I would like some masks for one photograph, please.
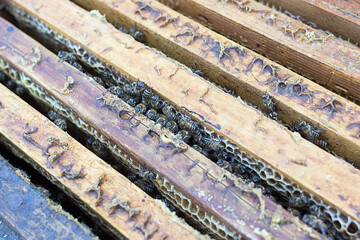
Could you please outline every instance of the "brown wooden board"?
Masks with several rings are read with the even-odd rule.
[[[349,161],[354,162],[360,166],[360,139],[353,124],[360,122],[360,106],[350,102],[313,82],[296,74],[282,66],[261,56],[210,30],[183,15],[172,10],[158,2],[154,1],[141,11],[141,16],[138,11],[142,4],[127,0],[115,4],[110,0],[94,0],[90,1],[74,0],[79,4],[89,10],[98,9],[112,24],[125,26],[129,29],[134,26],[146,34],[145,39],[150,45],[162,50],[166,54],[189,66],[196,66],[204,70],[211,80],[221,85],[234,90],[241,98],[259,106],[265,111],[270,111],[263,104],[263,97],[266,93],[273,97],[277,103],[275,107],[279,119],[290,126],[295,122],[305,120],[325,131],[320,135],[331,144],[327,148]],[[190,42],[191,38],[190,34],[183,34],[190,29],[196,30],[199,35]],[[281,82],[287,85],[285,90]],[[277,70],[277,78],[273,78],[275,74]],[[286,77],[288,80],[279,80]]]
[[[27,19],[26,13],[21,11],[22,8],[43,21],[57,31],[54,37],[72,47],[91,59],[95,58],[94,54],[101,60],[112,65],[121,72],[131,77],[132,82],[140,79],[153,89],[158,94],[192,116],[196,120],[228,141],[227,147],[232,147],[243,163],[249,166],[273,186],[288,194],[292,192],[301,193],[306,192],[313,203],[322,207],[340,231],[353,236],[358,236],[360,232],[359,216],[356,209],[360,202],[358,179],[360,177],[359,170],[303,139],[299,138],[284,127],[273,121],[262,117],[261,113],[242,102],[225,93],[203,79],[186,70],[178,69],[178,63],[136,41],[127,35],[116,30],[113,26],[98,19],[74,4],[66,2],[45,3],[40,0],[28,0],[26,1],[7,1],[12,7],[8,8],[14,13]],[[114,136],[114,132],[107,127],[103,126],[103,122],[98,122],[99,126],[105,127],[108,135]],[[37,27],[51,31],[39,22],[33,19]],[[178,186],[179,182],[175,180],[172,182]],[[131,140],[130,135],[125,140]],[[346,221],[339,217],[343,215]],[[71,43],[66,38],[76,43]],[[172,175],[172,179],[178,176]]]
[[[346,1],[330,0],[325,1],[319,0],[264,0],[271,5],[278,7],[277,8],[281,7],[282,10],[286,10],[295,15],[299,15],[309,21],[313,22],[322,29],[327,30],[338,36],[341,36],[343,39],[348,40],[354,43],[360,43],[360,0],[350,0]]]
[[[58,205],[51,200],[39,189],[32,184],[26,174],[20,170],[15,168],[5,159],[0,155],[0,217],[10,225],[22,238],[27,239],[99,239],[93,235],[88,227],[80,223]],[[7,238],[2,236],[0,230],[0,237]],[[13,236],[8,236],[12,238]]]
[[[277,61],[283,65],[296,71],[329,88],[338,93],[360,100],[360,60],[359,62],[360,50],[358,47],[324,32],[312,28],[282,13],[276,11],[259,3],[254,0],[247,1],[227,0],[222,1],[214,0],[187,0],[183,1],[163,0],[161,1],[201,22],[207,26],[231,38],[250,48],[255,50]]]
[[[116,116],[116,113],[105,107],[102,98],[108,99],[108,93],[104,96],[104,90],[85,75],[65,63],[60,63],[55,55],[5,21],[1,20],[0,30],[7,32],[0,37],[0,45],[7,47],[0,52],[0,58],[8,62],[11,66],[1,63],[1,70],[5,71],[31,92],[52,105],[56,110],[60,111],[80,127],[98,138],[108,145],[125,163],[134,168],[148,169],[157,174],[156,183],[160,190],[176,200],[181,207],[190,213],[196,221],[203,222],[205,226],[209,225],[221,237],[237,238],[238,235],[253,239],[260,239],[265,236],[271,236],[277,239],[287,239],[291,238],[306,239],[310,236],[320,239],[324,237],[302,223],[279,206],[261,194],[260,190],[242,182],[207,159],[194,149],[187,147],[178,152],[167,143],[167,137],[158,131],[160,138],[149,132],[150,121],[143,116],[138,116],[139,124],[129,130],[129,122]],[[38,133],[34,134],[34,141],[38,142],[41,138],[43,143],[52,133],[52,128],[40,126],[44,121],[30,118],[31,122],[31,128],[38,127]],[[34,65],[21,64],[21,59],[35,48],[41,53],[41,60]],[[190,239],[185,230],[178,229],[174,226],[163,224],[161,229],[169,229],[168,238],[179,238]],[[17,123],[6,117],[0,128],[2,132],[18,136]],[[84,194],[91,199],[86,203],[93,207],[101,213],[108,203],[113,193],[107,193],[99,206],[95,206],[96,196]],[[67,152],[52,168],[47,170],[61,171],[60,165],[67,164]],[[69,77],[74,80],[70,92],[65,94],[60,91],[66,84]],[[82,165],[92,165],[96,170],[93,175],[99,177],[103,167],[96,165],[99,160]],[[108,176],[104,185],[103,193],[108,182],[114,184],[122,184],[115,176]],[[64,133],[59,139],[67,142],[71,151],[73,143],[69,142],[69,136]],[[82,151],[73,150],[74,154],[82,159],[89,158]],[[13,71],[12,66],[25,75],[20,80]],[[120,102],[116,106],[131,110],[126,104]],[[11,103],[4,102],[1,111],[6,113],[7,106]],[[132,200],[133,206],[142,209],[143,205],[139,206],[136,200]],[[17,117],[12,119],[20,119],[22,112],[14,110]],[[65,179],[58,179],[62,184],[73,183]],[[33,145],[26,142],[20,148],[22,149]],[[84,183],[82,189],[88,188],[88,183]],[[82,168],[78,159],[77,169]],[[94,183],[95,179],[89,179],[90,183]],[[131,221],[124,226],[133,225]],[[130,183],[121,185],[126,188]],[[158,236],[162,234],[159,227]],[[154,207],[153,211],[161,211]],[[41,160],[47,158],[39,156]],[[20,126],[24,128],[25,122]],[[148,205],[150,200],[146,197]]]

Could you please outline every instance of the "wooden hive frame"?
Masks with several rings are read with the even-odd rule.
[[[322,207],[339,231],[348,236],[355,237],[359,234],[357,209],[359,198],[356,192],[359,173],[357,169],[315,146],[254,110],[241,101],[234,98],[190,72],[180,64],[118,32],[103,18],[99,20],[99,15],[87,12],[68,2],[43,5],[41,1],[7,1],[9,9],[18,20],[23,20],[34,27],[44,26],[41,30],[51,34],[60,44],[64,44],[88,65],[102,71],[107,71],[119,84],[121,79],[119,72],[128,76],[127,80],[135,82],[139,79],[144,82],[163,98],[170,102],[180,111],[200,123],[212,137],[216,137],[235,152],[241,162],[258,174],[262,179],[274,187],[289,199],[296,192],[311,199],[310,202]],[[51,98],[55,99],[61,103],[56,108],[86,131],[96,136],[135,171],[146,169],[156,174],[155,185],[181,208],[191,214],[215,236],[231,238],[237,236],[254,238],[272,236],[285,239],[294,234],[299,238],[305,237],[309,234],[318,238],[322,237],[303,225],[280,207],[265,197],[253,186],[238,181],[234,176],[218,167],[189,146],[176,140],[176,136],[167,131],[155,127],[146,117],[134,115],[134,109],[101,88],[78,71],[71,70],[64,64],[58,64],[56,58],[35,42],[28,39],[24,41],[18,39],[24,38],[17,29],[14,33],[9,26],[2,29],[8,32],[0,42],[2,47],[0,57],[4,60],[1,71],[5,71],[8,66],[22,73],[43,89],[45,93],[33,93],[49,103],[56,103]],[[116,118],[116,114],[100,106],[101,101],[119,112],[125,111],[131,118],[126,119]],[[226,205],[231,208],[245,203],[244,208],[238,209],[231,216],[225,211],[218,210],[216,206]],[[50,16],[55,9],[62,9],[72,18],[55,24],[62,15]],[[265,144],[269,142],[281,142],[285,144],[274,149],[257,145],[259,140]],[[279,215],[288,222],[277,228],[272,224]],[[197,189],[197,192],[211,192],[213,199],[198,195],[190,189]],[[200,56],[199,60],[211,62],[210,68],[222,68],[206,57]],[[32,62],[35,49],[40,49],[41,60]],[[20,79],[8,72],[20,84],[30,86],[26,80]],[[343,99],[343,103],[356,109],[356,105]],[[239,118],[243,124],[240,130],[236,128]],[[220,194],[230,191],[228,198],[222,198]],[[279,105],[283,104],[287,101],[278,96]],[[330,190],[326,187],[330,182],[335,188]],[[167,88],[167,83],[174,86],[171,92]],[[354,143],[354,150],[358,151],[357,142],[351,139]],[[314,88],[331,93],[313,84]],[[286,107],[290,112],[295,103]],[[308,117],[310,113],[303,111],[303,116]],[[132,64],[138,61],[143,61],[141,65]],[[303,231],[297,232],[293,230],[297,227]],[[185,57],[181,62],[186,62],[190,58]],[[76,24],[76,32],[70,28]],[[193,214],[191,205],[197,209]],[[118,12],[109,15],[117,17]],[[166,35],[161,41],[168,41]],[[21,47],[14,48],[14,42]],[[245,207],[249,202],[252,208]],[[341,178],[350,173],[345,180]],[[267,169],[258,169],[259,165]],[[276,134],[269,130],[276,129]],[[176,80],[184,79],[183,83]],[[316,168],[317,176],[313,174]],[[195,48],[190,51],[196,53]],[[226,120],[220,116],[227,116]],[[323,166],[325,162],[330,166]],[[178,169],[185,169],[183,173]]]
[[[331,34],[315,29],[271,8],[265,6],[253,0],[242,1],[236,0],[226,0],[222,1],[214,0],[196,0],[176,1],[162,0],[161,2],[165,3],[179,10],[200,21],[204,24],[250,48],[254,49],[259,52],[279,62],[284,65],[301,73],[311,78],[315,81],[337,92],[354,99],[360,100],[359,86],[360,72],[359,56],[360,52],[358,47],[340,39],[336,38]]]
[[[46,64],[40,63],[33,68],[29,65],[24,67],[18,66],[17,70],[29,76],[41,87],[33,87],[34,95],[46,100],[52,104],[65,115],[86,131],[90,131],[99,139],[105,142],[119,158],[122,161],[126,161],[129,167],[141,170],[148,169],[159,176],[153,181],[167,194],[175,194],[175,199],[180,198],[180,205],[192,214],[198,216],[197,221],[209,222],[212,226],[217,223],[216,228],[220,228],[219,231],[230,231],[222,224],[226,222],[245,236],[251,236],[252,232],[248,225],[244,226],[243,221],[253,219],[252,222],[259,224],[252,227],[272,234],[281,238],[283,234],[291,234],[300,223],[296,222],[292,225],[286,226],[294,229],[284,232],[280,229],[274,232],[271,231],[271,216],[258,223],[255,219],[264,219],[266,211],[273,212],[281,218],[292,219],[290,215],[254,189],[241,182],[236,183],[233,187],[229,182],[236,178],[225,172],[194,150],[190,148],[185,151],[186,155],[182,156],[181,152],[174,154],[173,149],[167,150],[158,147],[161,139],[152,138],[149,132],[150,121],[143,117],[139,117],[140,124],[131,130],[135,137],[126,137],[128,131],[124,131],[128,124],[126,120],[117,119],[115,114],[107,109],[100,108],[103,96],[108,99],[109,94],[103,95],[105,90],[98,86],[94,89],[94,83],[90,83],[83,74],[67,66],[57,67],[58,71],[52,71],[52,77],[57,73],[62,77],[65,73],[66,78],[49,78],[48,74],[54,66],[59,64],[57,57],[51,55],[44,48],[27,38],[22,40],[20,32],[12,32],[6,43],[7,49],[1,52],[5,55],[1,55],[6,62],[15,63],[20,60],[22,56],[33,48],[38,48],[41,53],[42,59],[46,59]],[[190,190],[196,188],[200,192],[212,192],[212,205],[225,205],[232,209],[232,214],[226,214],[226,209],[220,211],[207,203],[208,196],[199,196],[191,194]],[[69,94],[64,94],[58,90],[67,84],[70,75],[75,85]],[[57,98],[59,102],[42,97],[45,92]],[[24,80],[16,80],[21,84],[29,86],[34,85]],[[6,72],[11,75],[16,75],[8,64]],[[183,172],[174,175],[175,169],[178,171],[183,168]],[[123,103],[124,108],[133,111],[130,107]],[[221,198],[224,193],[228,196],[225,200]],[[299,234],[308,234],[309,229],[305,228],[305,232]],[[215,193],[207,189],[218,189]],[[241,195],[241,190],[249,192]],[[201,186],[196,186],[198,182],[202,182]],[[92,94],[85,97],[85,92]],[[74,106],[74,98],[78,100]],[[154,133],[160,130],[152,129]],[[93,106],[91,113],[89,106]],[[167,163],[163,166],[165,158]],[[100,112],[101,118],[97,117]],[[162,137],[160,132],[156,133]],[[11,54],[6,56],[6,52]],[[18,48],[14,49],[15,44]]]

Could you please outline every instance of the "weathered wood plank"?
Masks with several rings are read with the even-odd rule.
[[[104,107],[101,99],[105,90],[98,86],[82,73],[74,69],[67,64],[59,62],[56,56],[9,24],[2,21],[0,29],[4,31],[11,26],[13,30],[0,37],[0,45],[7,47],[0,54],[0,58],[30,77],[21,79],[14,77],[18,83],[22,84],[34,94],[40,96],[84,130],[94,135],[108,146],[130,166],[136,169],[148,169],[157,175],[154,183],[166,194],[192,215],[195,220],[209,227],[221,237],[231,237],[243,236],[259,240],[264,233],[279,239],[297,238],[306,239],[309,235],[319,238],[323,237],[303,224],[279,206],[267,198],[261,195],[260,191],[240,181],[193,149],[188,147],[182,152],[177,152],[170,146],[159,146],[160,140],[157,136],[153,136],[148,132],[151,121],[143,116],[136,117],[140,124],[128,130],[129,122],[120,118],[108,108]],[[42,57],[34,66],[21,64],[21,59],[29,54],[34,47],[38,49]],[[75,81],[70,93],[63,94],[55,89],[62,89],[67,82],[64,76],[70,77]],[[43,96],[41,90],[35,90],[34,82],[41,87],[48,97]],[[2,69],[13,75],[9,68],[2,65]],[[121,107],[133,111],[125,103],[121,103]],[[167,138],[159,132],[163,144]],[[279,223],[273,220],[273,215],[280,219]],[[188,239],[179,229],[175,231]],[[61,163],[64,164],[65,159],[61,159]],[[277,225],[282,226],[276,229]],[[33,120],[34,124],[38,122]],[[281,220],[285,220],[286,224]]]
[[[95,155],[31,107],[2,85],[0,85],[1,101],[0,137],[15,153],[25,159],[50,180],[72,197],[86,212],[98,221],[118,238],[137,239],[149,238],[153,237],[159,239],[166,236],[170,239],[197,239],[202,238],[187,226],[169,211],[163,211],[162,205],[157,202]],[[118,202],[120,209],[112,205],[114,201]],[[148,220],[144,227],[140,225]]]
[[[79,223],[68,213],[62,210],[61,206],[57,205],[46,196],[40,190],[30,183],[30,179],[27,178],[26,174],[10,165],[9,162],[0,155],[0,216],[11,225],[13,229],[25,239],[99,239],[93,235],[88,227]]]
[[[306,120],[324,131],[320,136],[329,142],[329,150],[360,166],[360,140],[353,129],[348,127],[360,121],[360,106],[346,100],[334,93],[272,61],[271,61],[212,31],[184,16],[155,1],[150,4],[139,15],[138,10],[143,5],[129,0],[125,0],[115,4],[110,0],[74,0],[79,4],[89,10],[98,9],[112,24],[119,24],[128,27],[134,26],[146,34],[145,39],[150,45],[162,50],[168,55],[189,66],[196,65],[206,71],[208,77],[213,81],[223,86],[233,89],[241,98],[259,106],[265,111],[270,111],[263,104],[263,97],[265,92],[274,98],[279,119],[290,126],[296,121]],[[199,35],[191,42],[187,43],[191,38],[180,34],[190,29],[196,30]],[[325,104],[333,100],[334,109]],[[271,79],[275,74],[275,68],[277,72],[277,79]],[[287,84],[286,89],[281,85],[281,81]],[[287,80],[280,80],[286,76]]]
[[[19,16],[26,18],[26,14],[20,9],[26,9],[31,15],[39,18],[49,26],[57,31],[56,39],[66,44],[76,52],[88,59],[95,59],[94,53],[100,60],[110,64],[119,71],[128,75],[134,82],[139,78],[165,99],[173,103],[178,108],[186,112],[199,122],[220,136],[224,136],[233,145],[238,158],[246,165],[259,174],[262,178],[281,192],[291,195],[293,191],[300,192],[305,191],[314,205],[321,206],[339,230],[353,236],[360,236],[360,216],[355,208],[360,205],[360,195],[355,194],[359,188],[359,170],[344,162],[303,139],[299,139],[284,127],[273,121],[262,117],[261,113],[242,102],[225,93],[203,79],[186,70],[179,69],[177,63],[152,49],[145,46],[127,35],[116,30],[113,26],[98,19],[74,4],[67,2],[55,2],[50,4],[40,0],[14,1],[7,1],[12,7],[13,13],[19,12]],[[339,218],[341,214],[349,218],[346,222]],[[44,28],[40,21],[35,23],[35,27]],[[109,131],[100,120],[96,125],[102,126]],[[172,181],[178,187],[179,181]],[[297,164],[300,160],[307,164]],[[86,102],[95,101],[88,98]],[[157,152],[152,150],[150,156]],[[69,39],[77,44],[69,43]],[[224,218],[225,214],[218,214]],[[61,13],[56,9],[62,9]],[[130,140],[129,135],[126,140]],[[30,76],[31,72],[27,71]]]
[[[312,28],[283,14],[256,2],[255,0],[246,1],[228,0],[221,1],[215,0],[190,0],[180,1],[160,0],[165,3],[182,12],[183,12],[213,29],[235,40],[248,47],[257,51],[306,76],[338,93],[360,100],[360,63],[359,59],[360,53],[360,49],[356,46],[318,30]]]
[[[270,3],[270,4],[300,16],[307,20],[311,21],[317,24],[317,26],[324,30],[328,30],[334,34],[354,43],[360,43],[360,1],[356,0],[344,1],[329,0],[325,1],[319,0],[265,0],[264,2]]]

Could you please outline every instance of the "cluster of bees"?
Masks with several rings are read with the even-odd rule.
[[[167,129],[173,133],[181,135],[181,139],[193,148],[222,167],[248,183],[254,183],[256,187],[260,188],[264,194],[279,204],[283,206],[296,216],[315,229],[329,237],[334,236],[341,238],[330,222],[317,216],[311,212],[309,207],[310,203],[306,196],[288,198],[283,196],[258,175],[258,173],[241,163],[235,153],[230,152],[225,148],[225,144],[218,138],[211,135],[197,122],[192,120],[189,116],[182,113],[175,109],[169,102],[162,99],[142,82],[138,81],[130,83],[126,78],[124,84],[120,85],[108,85],[109,81],[102,82],[101,78],[93,77],[94,80],[98,82],[103,86],[107,85],[107,91],[115,95],[134,108],[135,114],[142,114],[162,127]],[[146,192],[153,197],[162,200],[167,206],[171,210],[179,214],[175,207],[165,198],[159,194],[152,182],[151,178],[145,177],[140,174],[134,174],[132,173],[127,175],[129,179]],[[322,130],[317,130],[312,126],[303,120],[301,123],[294,126],[293,130],[301,133],[307,139],[315,143],[325,145],[325,141],[320,143],[319,135]],[[267,116],[278,121],[275,105],[271,97],[267,94],[263,96],[263,102]],[[101,153],[101,142],[98,147],[94,138],[89,146],[95,153],[98,148]],[[59,53],[60,58],[66,61],[76,62],[76,58],[65,57]],[[234,96],[233,92],[223,88],[220,89]],[[200,69],[196,74],[204,76]],[[78,68],[80,70],[85,71],[84,69]]]

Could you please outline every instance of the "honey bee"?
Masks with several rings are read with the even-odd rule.
[[[294,216],[299,217],[300,216],[300,212],[296,209],[289,207],[288,206],[287,211]]]
[[[55,111],[54,110],[50,110],[48,113],[48,115],[49,119],[53,121],[55,125],[56,125],[61,129],[64,131],[66,131],[67,127],[66,120],[59,114]]]
[[[315,129],[316,125],[314,126],[313,126],[305,121],[303,121],[299,124],[294,126],[293,128],[295,131],[302,132],[307,140],[312,141],[313,141],[319,138],[319,134],[324,131],[323,130],[319,130]]]
[[[327,226],[324,222],[317,217],[313,215],[309,214],[305,214],[302,218],[301,220],[305,223],[312,227],[313,228],[319,231],[320,231],[321,234],[325,235],[327,232],[328,227]]]
[[[142,103],[140,103],[136,105],[134,109],[135,113],[139,114],[143,114],[145,113],[147,109],[145,105]]]
[[[196,122],[191,120],[192,119],[188,116],[184,115],[183,114],[179,120],[179,124],[180,128],[189,130],[190,133],[194,133],[197,129],[198,127]]]
[[[145,36],[142,32],[138,31],[135,27],[131,27],[130,31],[129,32],[130,35],[136,40],[140,42],[143,42],[145,37]]]
[[[67,127],[66,120],[63,118],[57,118],[54,122],[54,124],[58,126],[58,127],[64,131],[68,130],[67,129]]]
[[[268,117],[272,119],[277,121],[278,119],[278,114],[276,112],[272,112],[268,114]]]
[[[178,127],[176,122],[174,121],[169,121],[165,124],[165,128],[166,128],[171,132],[175,133],[178,132]]]
[[[126,103],[132,107],[135,107],[137,104],[137,102],[135,98],[131,98],[127,100]]]
[[[264,107],[266,112],[271,113],[269,112],[274,112],[276,110],[275,107],[276,103],[273,102],[273,99],[269,94],[265,93],[262,97]]]
[[[156,188],[155,186],[144,179],[137,179],[139,180],[135,180],[134,183],[136,185],[140,188],[147,193],[152,193]]]
[[[135,97],[136,95],[135,88],[130,84],[125,84],[123,88],[123,89],[125,93],[126,94],[130,96]]]
[[[315,144],[321,148],[326,149],[329,144],[326,140],[322,139],[318,139],[314,141]]]
[[[202,154],[206,157],[210,157],[209,156],[208,152],[204,151],[199,145],[195,144],[191,147]]]
[[[324,131],[325,130],[319,130],[314,128],[318,125],[313,126],[305,121],[303,121],[299,123],[301,124],[296,125],[296,121],[293,127],[293,130],[296,131],[300,132],[303,137],[308,140],[322,148],[326,148],[329,144],[326,140],[322,139],[319,139],[320,133]]]
[[[5,73],[1,72],[0,73],[0,82],[2,82],[2,83],[6,81],[7,77]]]
[[[99,140],[93,138],[89,138],[86,143],[86,147],[89,149],[94,151],[97,156],[102,157],[106,156],[107,153],[106,148]]]
[[[14,90],[15,94],[18,94],[16,95],[21,96],[25,94],[26,90],[26,89],[20,86],[18,86],[15,88],[15,92]]]
[[[73,62],[76,62],[77,59],[76,58],[75,54],[74,54],[70,52],[63,51],[59,51],[57,56],[59,56],[57,57],[63,61],[65,61],[72,65]]]
[[[309,198],[308,197],[303,195],[302,193],[300,196],[291,196],[289,199],[288,203],[290,207],[302,207],[306,206],[309,202]]]
[[[175,108],[169,105],[164,107],[163,106],[162,111],[165,115],[169,121],[176,121],[177,117],[177,112]]]
[[[158,114],[158,117],[156,121],[156,124],[158,124],[162,127],[165,127],[165,125],[167,121],[165,115],[161,114]]]
[[[230,172],[234,171],[233,170],[232,165],[227,161],[223,159],[219,159],[216,163],[217,165]]]
[[[190,138],[190,136],[189,132],[185,130],[182,130],[177,133],[185,143],[188,143]]]
[[[200,144],[201,146],[209,148],[215,151],[218,151],[222,149],[223,147],[221,145],[219,140],[210,138],[208,137],[204,137],[200,140]]]
[[[119,98],[123,98],[124,96],[124,92],[122,88],[117,86],[112,86],[110,87],[106,90],[113,94],[117,96]]]
[[[159,101],[160,99],[158,95],[153,95],[151,98],[150,103],[151,107],[155,109],[155,110],[159,109]]]
[[[157,114],[156,110],[152,109],[149,109],[146,113],[146,117],[147,117],[151,120],[155,121],[157,118]]]
[[[200,142],[203,137],[201,132],[199,128],[195,130],[192,134],[193,137],[195,142],[197,143],[201,143]]]
[[[135,82],[134,81],[132,85],[134,89],[134,94],[139,97],[140,97],[140,96],[143,92],[145,89],[145,84],[143,82],[139,81]]]
[[[126,175],[126,176],[129,180],[133,182],[139,179],[140,178],[138,174],[136,173],[130,173]]]
[[[234,168],[234,171],[237,176],[242,175],[248,171],[248,169],[245,165],[241,164],[236,164]]]
[[[96,76],[92,76],[92,79],[100,85],[105,88],[106,86],[102,79]]]
[[[142,96],[142,102],[147,106],[151,105],[150,104],[150,101],[153,95],[152,90],[150,88],[146,88],[143,93]]]

